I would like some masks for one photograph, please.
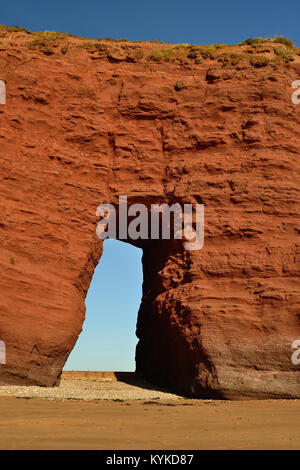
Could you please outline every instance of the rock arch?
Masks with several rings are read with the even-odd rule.
[[[205,242],[202,251],[187,252],[180,243],[164,241],[142,243],[144,277],[143,296],[137,327],[139,342],[136,355],[137,369],[151,381],[188,396],[247,397],[300,397],[299,370],[291,361],[292,343],[300,337],[299,304],[299,149],[300,109],[293,105],[285,80],[271,81],[264,70],[239,70],[207,80],[207,65],[201,64],[183,68],[175,64],[151,65],[92,61],[87,50],[57,62],[57,54],[36,56],[34,70],[29,59],[15,68],[15,58],[8,56],[4,79],[9,85],[11,103],[0,112],[1,144],[1,178],[0,339],[6,343],[7,363],[0,368],[0,383],[56,385],[62,368],[77,339],[84,317],[84,301],[94,269],[101,256],[102,243],[96,236],[96,209],[100,203],[114,203],[120,195],[126,195],[130,203],[174,202],[205,203]],[[174,80],[183,78],[186,86],[178,93],[174,88]],[[298,71],[290,66],[288,73],[294,81]],[[22,53],[27,60],[32,53],[25,48]]]

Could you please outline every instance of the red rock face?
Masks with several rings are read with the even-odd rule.
[[[300,366],[292,363],[292,343],[300,337],[300,226],[299,221],[300,107],[292,103],[292,82],[300,78],[300,61],[275,67],[224,67],[210,59],[198,63],[156,63],[126,59],[115,51],[104,57],[76,47],[65,55],[56,50],[50,53],[28,48],[22,33],[0,50],[0,79],[6,81],[6,105],[0,105],[0,228],[1,238],[0,261],[0,340],[6,344],[6,365],[0,365],[0,383],[53,385],[58,384],[62,368],[80,333],[85,313],[85,297],[95,268],[101,256],[102,242],[96,236],[96,209],[102,203],[116,203],[120,195],[126,195],[129,203],[205,203],[205,240],[203,250],[187,251],[179,241],[136,241],[144,250],[143,261],[144,277],[143,296],[138,318],[137,333],[139,340],[136,355],[137,370],[152,382],[188,396],[243,397],[300,397]],[[176,81],[183,81],[183,89],[175,91]],[[151,46],[147,43],[138,47],[147,52]]]

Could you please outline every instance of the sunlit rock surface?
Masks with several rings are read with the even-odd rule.
[[[66,36],[44,40],[28,34],[2,32],[0,40],[0,79],[6,83],[6,104],[0,104],[0,296],[0,339],[6,346],[6,364],[0,365],[0,383],[55,385],[59,382],[61,370],[80,333],[85,313],[84,300],[96,265],[101,257],[102,243],[96,236],[96,209],[102,203],[116,203],[120,195],[128,196],[128,203],[203,203],[205,207],[205,240],[203,250],[188,252],[180,241],[135,241],[144,250],[143,261],[144,276],[143,297],[138,316],[137,334],[139,339],[136,356],[137,370],[153,383],[188,396],[235,397],[300,397],[300,367],[292,363],[292,343],[300,337],[300,226],[299,222],[300,108],[292,102],[292,82],[300,78],[299,56],[291,63],[270,63],[257,68],[246,57],[248,45],[236,49],[244,56],[238,61],[225,61],[234,48],[219,50],[208,56],[182,48],[168,58],[152,52],[173,47],[165,44],[92,41]],[[272,60],[271,51],[264,54]]]

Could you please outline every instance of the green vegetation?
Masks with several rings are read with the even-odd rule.
[[[248,54],[257,54],[268,53],[272,53],[274,49],[274,46],[261,44],[263,45],[253,46],[251,46],[247,48],[245,52]]]
[[[262,56],[252,56],[254,57],[250,57],[249,61],[252,66],[259,68],[259,67],[263,67],[269,64],[270,60],[269,58]]]
[[[64,40],[68,38],[68,35],[64,33],[58,33],[54,31],[46,31],[42,32],[34,32],[31,34],[37,38],[26,43],[26,46],[30,49],[39,51],[47,55],[50,55],[54,53],[53,49],[61,45]],[[64,55],[67,51],[66,45],[61,47],[61,51]]]
[[[137,49],[139,50],[136,50],[135,55],[136,60],[141,60],[143,57],[143,51],[141,49]]]
[[[239,44],[240,46],[247,45],[253,46],[255,47],[259,45],[261,45],[266,42],[276,43],[280,43],[286,46],[287,47],[294,47],[294,41],[285,38],[281,36],[277,36],[274,38],[265,38],[267,39],[259,38],[251,38],[247,39],[240,43]]]
[[[237,53],[223,53],[218,56],[218,62],[220,62],[224,65],[230,65],[234,66],[240,63],[245,57],[245,55]]]
[[[242,42],[238,44],[241,46],[246,45],[255,46],[263,43],[265,40],[261,38],[250,38],[245,40]]]
[[[55,31],[44,31],[42,32],[33,32],[32,35],[34,35],[46,40],[59,40],[68,37],[68,34],[64,33],[59,33]]]
[[[281,48],[274,48],[274,53],[275,53],[277,57],[273,59],[275,62],[278,61],[282,61],[286,63],[296,60],[295,59],[293,55],[294,50],[285,49]]]
[[[192,46],[189,48],[189,52],[187,57],[195,60],[198,59],[214,59],[215,57],[214,50],[215,50],[214,46]]]
[[[53,48],[54,44],[47,42],[49,41],[44,41],[39,39],[35,39],[26,43],[27,47],[32,50],[36,50],[41,52],[45,54],[45,55],[49,55],[53,54]]]
[[[13,257],[10,258],[10,263],[13,265],[15,265],[15,258]]]
[[[213,60],[216,56],[216,51],[227,46],[220,43],[206,46],[202,46],[185,44],[179,44],[170,48],[162,49],[158,49],[151,52],[147,58],[147,60],[157,62],[169,61],[173,62],[177,61],[181,63],[188,63],[187,59],[191,59],[195,61],[195,63],[200,63],[204,59],[208,59]]]
[[[181,44],[176,44],[174,47],[178,49],[185,48],[191,47],[189,46],[191,45],[187,43],[183,43]]]
[[[286,46],[287,47],[294,47],[294,41],[290,40],[289,40],[281,36],[279,36],[272,39],[272,42],[276,43],[280,43]]]
[[[111,61],[118,61],[137,62],[143,60],[158,63],[170,62],[183,65],[192,63],[199,64],[205,61],[219,63],[220,67],[234,67],[239,70],[250,64],[254,67],[265,67],[270,63],[273,67],[293,61],[300,56],[300,49],[295,47],[293,41],[281,36],[277,36],[273,38],[263,38],[259,37],[249,38],[237,45],[227,45],[223,43],[219,43],[203,46],[184,43],[175,45],[162,43],[158,41],[141,41],[131,42],[125,38],[115,39],[111,38],[99,39],[90,39],[53,31],[32,32],[19,26],[12,26],[0,25],[0,34],[2,45],[24,46],[24,36],[31,35],[25,42],[26,47],[50,56],[55,52],[65,55],[70,51],[84,49],[93,55],[95,59],[107,59]],[[147,49],[137,44],[137,42],[147,44]],[[182,89],[176,87],[176,91]]]
[[[3,24],[1,24],[0,27],[0,31],[9,32],[25,32],[27,34],[32,34],[31,31],[25,28],[20,27],[15,25],[9,27]]]
[[[91,42],[85,42],[81,45],[84,49],[91,50],[95,49],[96,45]]]
[[[84,49],[90,52],[91,53],[98,52],[97,58],[98,57],[107,57],[107,53],[109,50],[109,46],[96,42],[97,43],[88,42],[84,42],[81,44],[77,44],[75,47],[78,49]]]
[[[171,57],[172,58],[176,59],[177,53],[175,49],[176,48],[169,48],[167,49],[155,50],[150,53],[147,59],[147,60],[156,62],[169,61]]]
[[[182,90],[184,87],[184,85],[182,81],[177,81],[175,85],[175,90],[178,91]]]

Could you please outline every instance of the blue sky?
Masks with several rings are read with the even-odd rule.
[[[94,38],[102,37],[125,38],[132,40],[155,40],[177,43],[188,43],[207,44],[220,42],[231,44],[237,43],[249,37],[271,37],[275,35],[282,35],[296,41],[296,45],[300,46],[300,30],[299,23],[300,1],[258,0],[245,1],[241,0],[214,1],[188,0],[153,0],[149,2],[141,0],[86,0],[82,1],[74,0],[52,0],[48,2],[37,0],[10,0],[1,4],[1,18],[0,23],[11,25],[15,24],[26,27],[32,30],[54,30]]]
[[[281,35],[293,40],[300,47],[300,1],[256,0],[246,1],[240,0],[214,1],[184,0],[153,0],[149,2],[141,0],[84,0],[52,0],[47,2],[39,0],[10,0],[1,4],[1,12],[0,23],[25,27],[33,31],[53,30],[93,38],[126,38],[130,40],[155,40],[174,43],[206,44],[219,43],[235,44],[251,37],[271,37]],[[86,300],[87,314],[82,333],[67,363],[65,368],[79,370],[134,370],[135,328],[137,313],[141,297],[142,274],[141,265],[141,250],[122,242],[107,240],[104,245],[104,253],[96,270]]]
[[[105,240],[103,253],[101,259],[96,268],[86,299],[87,313],[82,332],[65,366],[66,370],[96,370],[135,371],[135,348],[137,340],[135,333],[137,315],[142,293],[142,265],[141,260],[142,250],[122,241],[112,240]]]

